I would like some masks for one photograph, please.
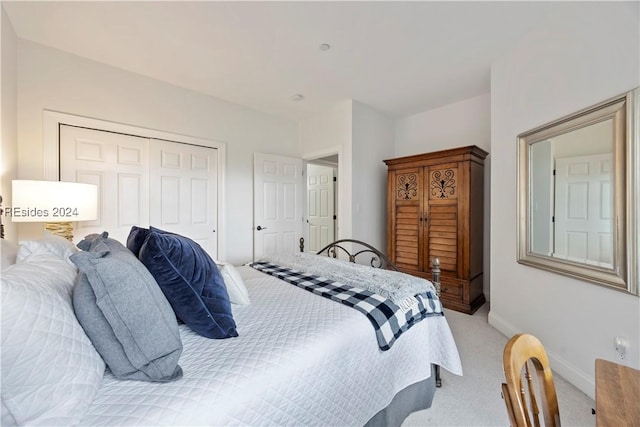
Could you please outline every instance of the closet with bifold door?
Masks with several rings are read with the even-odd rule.
[[[110,236],[125,244],[132,225],[146,227],[151,225],[164,230],[188,236],[199,244],[213,257],[217,258],[218,192],[218,150],[215,148],[69,125],[60,125],[60,180],[65,181],[88,183],[98,185],[98,218],[94,221],[76,223],[76,240],[87,234],[108,231]]]
[[[432,280],[431,268],[435,257],[440,261],[441,299],[445,307],[470,314],[476,311],[485,301],[483,290],[483,239],[484,217],[484,159],[489,154],[476,145],[385,160],[388,170],[387,190],[388,206],[387,241],[387,255],[403,272]]]

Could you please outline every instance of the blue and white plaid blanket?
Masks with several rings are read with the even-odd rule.
[[[379,347],[384,351],[389,349],[402,333],[421,320],[427,317],[444,315],[440,300],[430,291],[407,298],[398,304],[368,290],[352,287],[318,276],[308,274],[264,261],[260,261],[250,264],[254,269],[273,276],[313,293],[338,302],[356,309],[366,315],[374,327]]]

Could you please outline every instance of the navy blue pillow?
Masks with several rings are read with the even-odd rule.
[[[197,243],[186,237],[176,234],[170,233],[151,227],[139,251],[139,259],[144,264],[154,277],[179,318],[195,332],[209,338],[225,338],[238,336],[227,291],[222,277],[214,261]]]
[[[141,248],[145,241],[150,231],[151,230],[135,226],[132,226],[126,242],[127,248],[137,257],[139,257],[139,253]]]

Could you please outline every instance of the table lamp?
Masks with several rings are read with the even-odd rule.
[[[97,216],[97,186],[92,184],[55,181],[12,180],[12,208],[6,208],[7,212],[6,216],[11,218],[12,222],[44,222],[47,231],[73,241],[73,228],[71,222],[95,220]]]

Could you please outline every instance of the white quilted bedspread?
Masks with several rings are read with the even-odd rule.
[[[353,309],[303,290],[247,267],[241,267],[252,303],[247,306],[232,306],[240,337],[222,340],[212,340],[200,337],[181,325],[184,350],[180,362],[185,374],[181,380],[169,383],[151,383],[117,380],[109,374],[105,376],[97,395],[81,425],[248,425],[255,426],[278,425],[362,425],[383,407],[387,406],[397,391],[430,376],[430,363],[435,363],[456,374],[462,374],[459,356],[445,317],[428,318],[417,324],[401,337],[391,350],[382,352],[378,347],[373,327],[364,315]]]

